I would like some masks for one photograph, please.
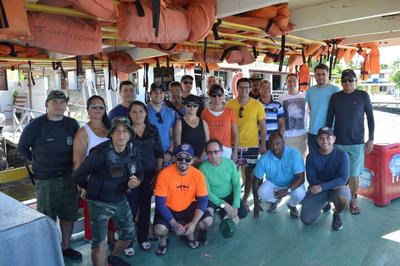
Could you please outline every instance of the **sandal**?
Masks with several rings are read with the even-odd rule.
[[[188,247],[192,249],[196,249],[200,246],[199,242],[193,239],[194,240],[191,240],[187,239],[187,243]]]
[[[157,249],[155,251],[156,255],[159,256],[164,256],[166,254],[167,250],[167,245],[163,246],[162,245],[158,245]]]
[[[140,243],[140,245],[139,245],[141,249],[145,251],[149,251],[150,250],[152,246],[151,242],[147,241],[143,241],[145,242]]]
[[[351,214],[355,215],[359,215],[361,211],[359,207],[360,206],[350,204],[350,210]]]

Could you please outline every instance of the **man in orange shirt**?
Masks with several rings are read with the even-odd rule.
[[[195,249],[201,244],[205,245],[207,242],[207,230],[212,224],[212,215],[207,211],[208,195],[205,178],[201,171],[191,166],[193,162],[193,148],[188,144],[181,144],[174,149],[174,156],[177,162],[163,169],[158,175],[155,190],[156,211],[155,218],[155,233],[159,239],[159,245],[156,251],[156,255],[165,255],[167,250],[167,240],[169,229],[171,229],[179,236],[186,236],[189,247]],[[199,230],[197,242],[195,239],[194,233],[196,226]]]

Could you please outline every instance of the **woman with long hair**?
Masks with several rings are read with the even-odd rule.
[[[86,103],[86,109],[90,120],[78,130],[73,143],[73,157],[74,169],[77,169],[81,163],[87,156],[92,148],[101,143],[108,140],[107,135],[111,125],[106,112],[106,105],[104,100],[101,96],[96,95],[89,97]],[[85,198],[86,191],[81,187],[81,204],[84,209],[85,237],[88,241],[92,239],[89,218],[89,212],[87,202]],[[115,243],[114,233],[115,229],[111,220],[109,221],[108,243],[112,245]]]
[[[142,249],[146,251],[151,249],[151,244],[148,237],[149,232],[151,208],[151,199],[156,175],[161,170],[163,162],[163,150],[159,133],[156,127],[150,124],[148,118],[148,111],[146,105],[139,101],[133,101],[129,107],[129,116],[135,133],[132,141],[137,152],[138,160],[141,162],[144,174],[144,178],[140,185],[129,193],[128,192],[127,198],[130,205],[133,217],[135,217],[138,211],[137,232],[137,237],[139,245]]]
[[[218,84],[214,84],[209,88],[208,93],[210,99],[209,106],[202,111],[201,118],[205,120],[208,124],[210,134],[210,138],[214,138],[218,140],[222,143],[223,147],[223,151],[222,156],[229,159],[236,161],[238,156],[239,138],[238,127],[236,117],[231,109],[225,108],[224,101],[224,91],[222,87]]]

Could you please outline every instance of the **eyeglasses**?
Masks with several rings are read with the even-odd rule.
[[[193,82],[191,81],[183,81],[183,84],[191,84],[192,86]]]
[[[342,80],[341,78],[341,83],[351,82],[351,83],[355,81],[355,79],[353,78],[346,78],[348,79],[344,78]]]
[[[208,150],[205,152],[209,155],[215,154],[213,155],[215,155],[219,153],[220,152],[222,151],[220,150]]]
[[[105,110],[106,106],[101,104],[97,105],[99,104],[90,104],[89,107],[90,110],[97,110],[97,109],[101,110]]]
[[[239,118],[243,118],[244,107],[242,105],[239,109]]]
[[[191,157],[187,157],[177,156],[176,159],[177,161],[181,162],[185,161],[186,163],[190,163],[192,159]]]
[[[210,93],[210,97],[215,98],[218,96],[218,97],[222,97],[223,95],[223,93],[221,92],[212,92],[214,93]]]
[[[158,120],[158,123],[162,124],[163,123],[163,119],[160,112],[158,112],[157,111],[156,116]]]
[[[186,104],[186,107],[190,108],[194,107],[192,108],[197,108],[200,106],[197,104],[192,104],[188,103],[190,104]]]

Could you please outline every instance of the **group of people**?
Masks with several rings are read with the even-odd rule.
[[[33,120],[23,131],[18,146],[19,153],[32,164],[36,185],[37,209],[55,220],[59,217],[62,234],[63,256],[73,259],[82,259],[80,252],[71,248],[69,244],[74,222],[77,217],[79,195],[85,209],[86,237],[92,239],[92,258],[94,265],[104,265],[106,258],[106,242],[113,248],[107,260],[110,265],[130,265],[119,256],[124,253],[129,256],[134,254],[132,243],[136,237],[141,250],[152,250],[151,239],[156,236],[159,242],[155,252],[159,256],[167,253],[168,235],[171,231],[187,240],[188,247],[195,248],[207,244],[207,231],[215,219],[214,214],[218,213],[221,220],[219,229],[224,237],[231,237],[240,219],[247,217],[249,210],[249,197],[252,191],[254,200],[254,218],[258,217],[263,209],[261,201],[269,202],[268,212],[275,212],[282,198],[289,195],[288,207],[291,218],[300,218],[304,224],[311,224],[318,218],[322,210],[328,212],[334,203],[332,228],[339,231],[344,227],[339,214],[349,205],[352,214],[360,214],[360,209],[357,203],[358,177],[362,171],[364,154],[373,150],[374,122],[371,103],[368,94],[356,89],[356,74],[351,70],[344,70],[341,77],[342,90],[328,83],[328,67],[319,64],[314,71],[317,84],[304,93],[298,90],[298,76],[289,73],[286,80],[288,91],[279,97],[278,101],[273,100],[270,81],[258,77],[242,78],[237,81],[238,96],[225,104],[224,89],[211,78],[207,82],[209,102],[191,92],[195,78],[185,74],[179,82],[171,82],[167,89],[155,82],[150,89],[150,101],[148,105],[136,100],[136,88],[131,81],[122,81],[119,87],[120,103],[107,114],[105,100],[96,94],[87,100],[88,123],[79,128],[77,121],[64,115],[69,98],[61,91],[50,91],[46,101],[47,114]],[[369,139],[364,145],[364,113],[368,116]],[[156,207],[153,225],[151,221],[151,199],[154,194]],[[308,114],[311,122],[307,131]],[[241,184],[245,185],[242,197]]]

